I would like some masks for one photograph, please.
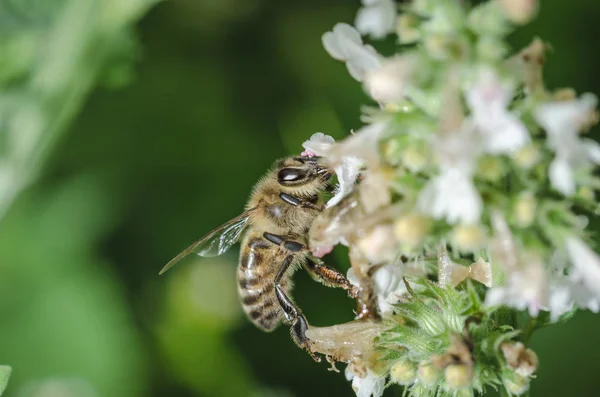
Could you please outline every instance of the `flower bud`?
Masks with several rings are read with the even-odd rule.
[[[476,46],[476,50],[480,57],[484,59],[492,61],[496,61],[504,58],[508,52],[508,48],[506,44],[502,41],[494,37],[488,36],[482,36],[477,42]]]
[[[436,385],[439,379],[440,375],[439,371],[434,367],[432,363],[426,362],[421,362],[418,368],[418,378],[420,383],[427,386],[432,386]]]
[[[472,366],[464,364],[452,364],[447,366],[444,372],[444,378],[448,388],[451,389],[462,389],[468,387],[471,383],[473,375],[473,371]]]
[[[412,213],[397,219],[394,225],[394,229],[395,235],[398,241],[402,246],[402,250],[410,251],[416,247],[422,242],[428,231],[429,227],[429,221],[421,215]]]
[[[455,397],[474,397],[474,393],[473,389],[469,388],[465,388],[465,389],[458,390],[452,395]]]
[[[406,56],[399,56],[386,61],[379,67],[371,70],[366,73],[364,81],[367,91],[372,98],[379,102],[386,103],[399,101],[404,97],[407,84],[414,68],[414,60]]]
[[[569,87],[565,87],[567,88],[562,88],[558,89],[553,93],[552,98],[553,100],[558,101],[564,101],[575,100],[577,97],[576,91],[573,88]]]
[[[415,364],[407,360],[402,360],[395,363],[392,367],[390,371],[391,380],[396,383],[407,386],[413,384],[416,378],[417,370]]]
[[[521,194],[520,194],[517,200],[514,205],[513,209],[516,220],[519,227],[528,227],[533,223],[535,219],[537,203],[534,195],[530,192],[526,192]]]
[[[498,157],[484,156],[478,161],[477,172],[478,175],[487,180],[492,182],[497,181],[502,178],[505,172],[502,162]]]
[[[530,382],[530,378],[521,376],[516,374],[515,373],[512,379],[504,379],[504,384],[507,391],[512,395],[517,395],[515,396],[521,395],[526,392],[529,388]]]
[[[518,150],[514,157],[514,161],[521,167],[527,169],[531,168],[538,163],[541,157],[540,152],[536,146],[532,145],[527,145],[522,148]]]
[[[383,263],[392,261],[395,257],[396,253],[396,241],[394,237],[394,230],[391,225],[377,225],[370,230],[365,236],[358,241],[358,247],[365,258],[372,263]]]
[[[421,33],[419,29],[419,21],[416,16],[411,14],[406,13],[400,15],[397,20],[397,24],[396,28],[398,39],[400,44],[406,44],[413,43],[417,41],[421,38]]]
[[[587,186],[580,186],[578,190],[577,195],[582,198],[586,200],[595,200],[595,195],[594,191],[591,187]]]
[[[427,51],[432,58],[438,60],[445,60],[451,57],[451,46],[452,42],[447,36],[441,33],[432,33],[427,36],[424,40],[424,46]]]
[[[421,170],[424,166],[428,164],[428,156],[427,149],[424,147],[416,145],[410,145],[403,151],[402,156],[402,162],[404,166],[412,172],[417,172]]]
[[[499,4],[500,4],[505,15],[507,19],[516,24],[523,25],[529,23],[533,18],[537,12],[538,4],[538,0],[499,0]]]
[[[473,8],[473,9],[468,16],[468,23],[470,28],[482,36],[502,36],[508,32],[509,27],[497,3],[493,1],[485,2]]]
[[[468,225],[462,224],[455,227],[453,231],[453,241],[458,247],[461,252],[471,252],[475,251],[479,249],[484,245],[485,241],[485,233],[480,225]]]

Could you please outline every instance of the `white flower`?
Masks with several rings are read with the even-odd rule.
[[[332,154],[334,158],[334,161],[345,156],[358,158],[364,161],[368,166],[373,168],[379,165],[379,143],[389,127],[389,120],[378,120],[370,124],[366,125],[361,128],[352,135],[343,140]]]
[[[550,292],[547,304],[547,309],[550,313],[552,322],[556,322],[560,317],[563,314],[571,310],[574,304],[572,296],[572,288],[564,283],[555,283],[550,285]]]
[[[326,32],[322,37],[322,43],[329,54],[335,59],[345,61],[350,75],[358,81],[362,81],[365,73],[380,66],[380,56],[372,46],[363,44],[360,34],[357,30],[348,24],[338,23],[334,27],[332,32]]]
[[[402,295],[407,292],[406,287],[402,281],[404,274],[404,267],[398,263],[392,262],[378,268],[371,277],[373,292],[376,293],[379,310],[381,314],[393,313],[393,307],[399,300]],[[358,287],[361,287],[360,281],[351,267],[347,273],[347,278],[350,283]]]
[[[579,138],[578,133],[581,128],[589,123],[598,100],[593,94],[585,94],[579,99],[547,103],[539,106],[535,110],[534,115],[539,124],[543,127],[548,135],[548,145],[555,151],[556,156],[550,166],[549,177],[553,187],[568,197],[576,192],[576,184],[574,178],[574,172],[592,163],[600,164],[600,148],[596,142]]]
[[[600,257],[594,252],[579,238],[572,236],[567,238],[566,243],[566,249],[572,264],[577,271],[577,273],[581,275],[581,282],[598,297],[600,297]]]
[[[567,158],[558,155],[552,162],[549,167],[549,178],[553,187],[565,195],[569,196],[574,194],[576,188],[573,173],[570,162]]]
[[[545,309],[549,311],[551,315],[551,321],[555,322],[565,313],[573,309],[575,304],[580,308],[589,310],[595,313],[600,312],[600,298],[585,285],[579,273],[573,269],[567,277],[562,274],[558,274],[553,277],[550,282],[548,303]]]
[[[549,136],[550,145],[554,148],[560,143],[560,139],[562,135],[575,135],[586,123],[597,104],[597,98],[592,94],[587,93],[582,95],[579,99],[552,102],[543,104],[537,107],[535,111],[535,116],[540,125],[545,129]]]
[[[392,0],[362,0],[363,6],[358,12],[355,23],[357,29],[364,35],[371,35],[372,37],[377,39],[385,37],[387,34],[392,33],[395,29],[397,15],[395,2]]]
[[[385,386],[385,376],[380,376],[375,374],[369,369],[364,377],[360,377],[351,372],[349,368],[347,367],[345,372],[347,380],[352,381],[352,387],[355,392],[357,397],[382,397]]]
[[[405,95],[409,83],[409,79],[416,67],[416,63],[414,57],[404,56],[398,56],[391,59],[384,61],[380,67],[368,71],[365,75],[364,81],[366,90],[373,99],[379,102],[385,103],[396,102],[402,99]]]
[[[548,278],[543,266],[540,262],[535,261],[527,264],[524,268],[509,273],[504,286],[491,288],[486,292],[485,305],[489,306],[504,305],[515,308],[518,310],[528,310],[531,316],[537,316],[539,312],[547,307],[548,299]]]
[[[526,128],[519,118],[509,112],[507,108],[512,98],[512,89],[500,81],[495,71],[489,68],[479,70],[479,77],[475,85],[466,92],[466,100],[471,112],[470,122],[483,139],[483,145],[486,152],[493,154],[512,154],[530,142],[530,137]]]
[[[361,169],[363,161],[353,156],[342,156],[341,161],[333,167],[338,179],[338,185],[335,190],[334,195],[327,203],[327,208],[337,204],[347,195],[352,191]],[[336,144],[334,138],[319,132],[312,135],[310,139],[306,141],[302,144],[305,150],[301,155],[310,157],[317,156],[328,157]]]
[[[417,200],[417,208],[423,213],[438,219],[444,219],[451,224],[460,223],[473,224],[479,221],[483,208],[483,202],[472,180],[476,158],[480,151],[478,143],[471,128],[460,128],[456,131],[441,132],[441,136],[437,136],[432,144],[437,158],[440,174],[432,178],[421,191]]]
[[[337,204],[353,190],[356,181],[360,173],[363,161],[355,157],[343,157],[341,165],[333,167],[338,179],[338,186],[334,191],[334,195],[327,203],[326,207],[328,208]]]
[[[438,219],[444,219],[451,224],[460,223],[469,224],[473,224],[478,222],[482,213],[483,205],[481,198],[471,179],[471,175],[460,168],[456,167],[449,167],[442,170],[440,174],[432,179],[423,189],[418,197],[417,206],[419,210]]]

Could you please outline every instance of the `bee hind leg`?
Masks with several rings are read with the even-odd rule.
[[[349,296],[352,298],[357,298],[360,292],[360,288],[350,283],[348,279],[343,274],[337,270],[329,267],[317,261],[310,259],[308,259],[304,266],[313,279],[329,287],[334,287],[341,288],[347,291]]]
[[[280,284],[281,280],[289,268],[294,259],[294,255],[289,255],[284,260],[274,280],[276,296],[282,309],[287,323],[291,325],[291,329],[290,330],[292,338],[297,345],[307,351],[315,361],[320,362],[321,360],[313,351],[309,340],[306,336],[306,331],[309,326],[305,317],[286,294],[282,289]]]

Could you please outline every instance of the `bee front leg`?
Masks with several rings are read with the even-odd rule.
[[[312,259],[308,259],[304,266],[313,279],[329,287],[337,287],[346,290],[351,298],[357,298],[360,292],[360,288],[351,284],[347,278],[342,273],[335,269],[329,267]]]
[[[289,268],[294,258],[294,255],[288,255],[284,260],[274,280],[276,296],[281,306],[286,320],[291,326],[290,332],[293,340],[298,346],[307,350],[307,351],[316,362],[320,362],[321,360],[313,351],[309,340],[306,336],[306,331],[309,327],[306,318],[285,293],[282,289],[280,284],[281,280]]]
[[[304,208],[308,208],[320,211],[324,210],[324,206],[315,204],[309,201],[303,200],[299,198],[292,196],[282,192],[279,195],[282,200],[288,204],[292,205],[293,206],[299,206]]]

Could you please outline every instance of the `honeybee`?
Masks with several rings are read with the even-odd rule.
[[[275,330],[282,321],[290,326],[291,337],[298,346],[306,350],[315,361],[321,361],[314,352],[305,333],[309,326],[307,320],[290,296],[292,285],[291,274],[302,265],[314,279],[328,286],[344,288],[353,299],[358,295],[358,289],[350,283],[342,273],[325,265],[310,253],[307,235],[313,221],[324,207],[319,201],[319,194],[328,187],[332,173],[328,168],[321,165],[319,157],[288,157],[276,162],[271,169],[254,187],[244,212],[240,215],[215,229],[191,245],[166,264],[160,272],[162,274],[190,253],[206,257],[221,255],[237,242],[246,230],[242,241],[237,272],[238,292],[244,312],[257,327],[268,332]]]

